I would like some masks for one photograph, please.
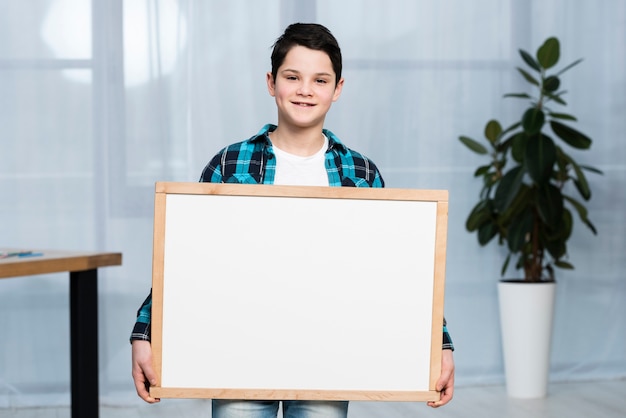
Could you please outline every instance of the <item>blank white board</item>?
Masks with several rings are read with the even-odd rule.
[[[447,215],[447,192],[394,189],[368,189],[186,183],[158,183],[156,188],[153,281],[153,351],[160,381],[151,391],[157,397],[193,397],[247,399],[337,399],[430,400],[438,397],[434,387],[440,368]]]

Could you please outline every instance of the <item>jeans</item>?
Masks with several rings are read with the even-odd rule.
[[[278,413],[280,401],[261,401],[239,400],[224,400],[214,399],[212,402],[212,418],[276,418]],[[348,405],[348,401],[283,401],[283,418],[347,418]]]

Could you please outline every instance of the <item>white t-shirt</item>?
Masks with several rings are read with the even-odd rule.
[[[279,185],[325,186],[329,186],[328,174],[325,165],[325,154],[328,148],[328,138],[324,135],[324,143],[320,150],[313,155],[304,157],[291,154],[273,146],[276,159],[276,167],[274,180],[274,184]]]

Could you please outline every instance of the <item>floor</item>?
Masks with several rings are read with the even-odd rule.
[[[434,410],[421,403],[355,402],[350,403],[349,418],[386,418],[431,417],[444,418],[457,417],[506,418],[587,418],[591,417],[614,418],[626,418],[626,380],[550,384],[548,397],[542,399],[524,400],[509,398],[503,386],[457,387],[453,401],[440,409]],[[202,400],[179,400],[163,399],[160,404],[128,407],[119,407],[102,405],[100,409],[100,418],[170,418],[180,417],[191,418],[210,418],[210,401]],[[70,418],[70,408],[28,408],[26,409],[0,409],[0,418]]]

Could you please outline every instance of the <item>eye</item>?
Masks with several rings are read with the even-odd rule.
[[[292,80],[293,81],[298,79],[297,76],[293,75],[287,75],[284,77],[288,80]]]
[[[325,79],[317,79],[316,82],[320,84],[325,84],[329,82]]]

